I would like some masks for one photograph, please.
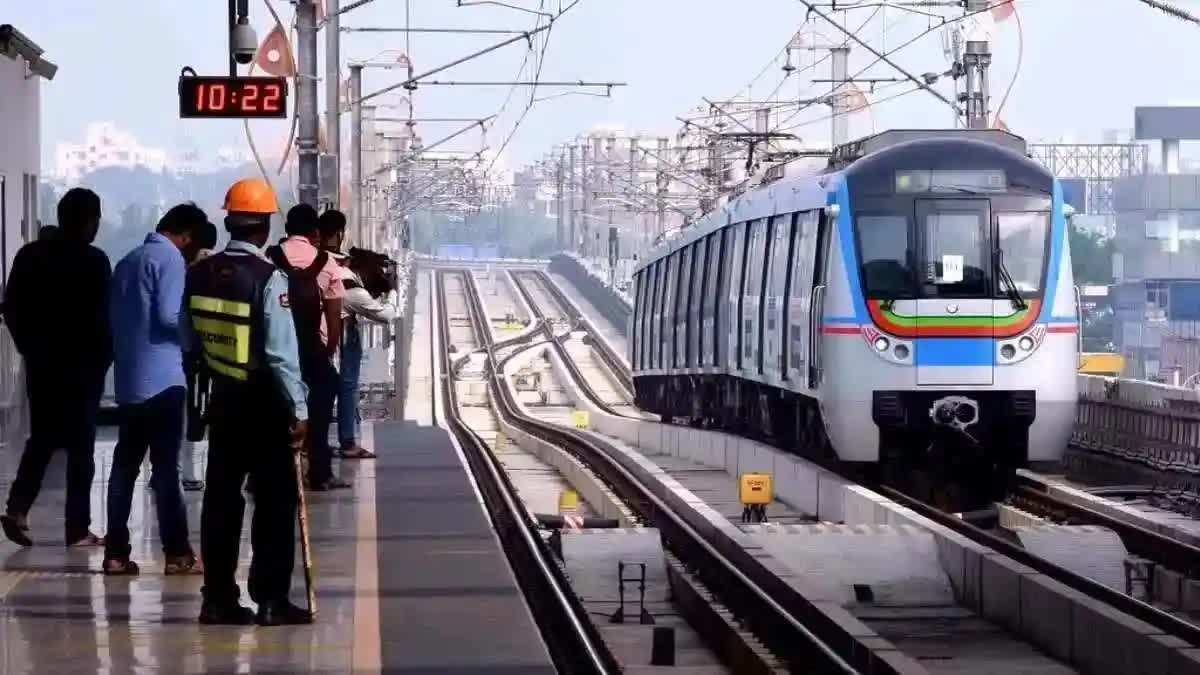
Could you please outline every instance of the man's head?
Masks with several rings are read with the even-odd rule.
[[[160,220],[156,228],[157,232],[172,242],[189,261],[194,258],[195,254],[199,247],[198,243],[206,227],[216,230],[209,222],[206,213],[192,202],[177,205],[168,210]]]
[[[57,210],[60,232],[64,238],[88,244],[93,242],[98,232],[101,215],[101,202],[97,193],[85,188],[72,188],[58,201]]]
[[[320,234],[322,240],[321,247],[331,251],[339,252],[344,242],[347,221],[346,216],[340,210],[330,209],[321,214],[318,223]]]
[[[306,204],[298,204],[289,210],[286,217],[285,230],[288,236],[297,236],[306,238],[315,246],[319,246],[321,242],[319,226],[319,218],[315,208]]]
[[[264,246],[269,235],[271,215],[276,212],[277,207],[273,189],[263,178],[249,178],[240,180],[233,184],[227,193],[224,208],[228,213],[225,219],[225,225],[233,240],[243,241],[258,247]]]

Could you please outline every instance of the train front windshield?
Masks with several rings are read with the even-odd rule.
[[[887,300],[918,298],[1036,298],[1042,291],[1047,250],[1051,203],[1049,195],[1005,184],[1003,172],[989,171],[957,172],[897,171],[892,196],[855,199],[854,223],[865,292],[868,298]]]

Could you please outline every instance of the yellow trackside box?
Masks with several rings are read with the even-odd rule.
[[[580,410],[574,410],[572,413],[572,418],[574,427],[580,429],[585,429],[589,428],[590,420],[590,416],[588,411]]]
[[[739,500],[744,505],[762,505],[769,504],[773,501],[772,488],[772,475],[765,473],[744,473],[739,476]]]

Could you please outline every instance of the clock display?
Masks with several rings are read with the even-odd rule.
[[[179,80],[180,118],[285,118],[287,113],[287,100],[288,88],[286,78],[264,77],[202,77],[184,76]]]

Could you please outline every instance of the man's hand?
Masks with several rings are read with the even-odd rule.
[[[308,425],[307,420],[294,420],[289,428],[290,438],[290,447],[294,453],[298,453],[302,450],[307,439],[308,429]]]

